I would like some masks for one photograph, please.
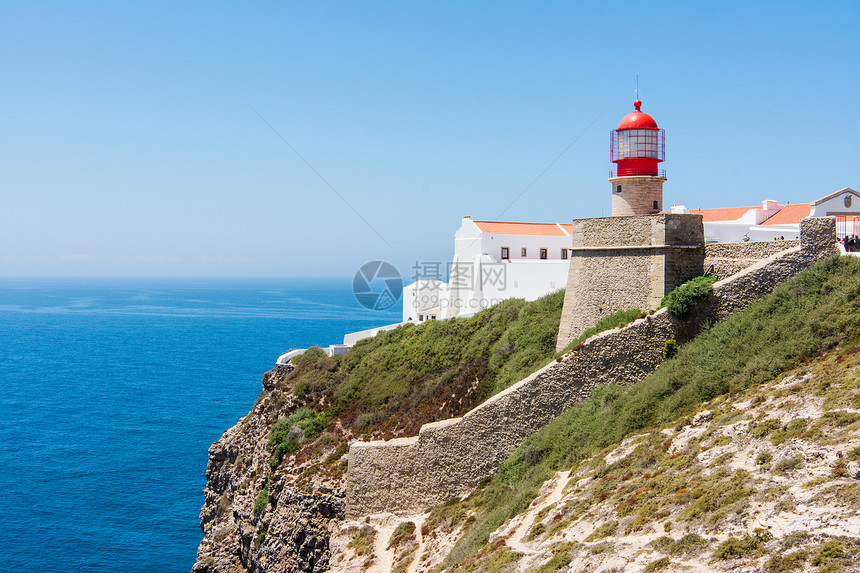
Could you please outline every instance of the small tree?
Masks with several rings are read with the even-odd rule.
[[[676,355],[679,349],[679,346],[676,340],[672,339],[667,339],[664,344],[662,351],[664,359],[668,360]]]

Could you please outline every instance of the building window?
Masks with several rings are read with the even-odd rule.
[[[522,257],[526,257],[527,255],[527,248],[523,247],[522,249],[521,247],[521,255]]]
[[[541,248],[540,251],[540,259],[544,260],[547,259],[547,249],[545,248]]]
[[[619,193],[619,195],[622,191],[622,187],[621,185],[617,185],[616,189],[616,193]]]
[[[655,210],[659,210],[658,203],[659,202],[655,200],[654,202],[653,200],[653,209]]]
[[[562,248],[561,251],[561,259],[567,259],[568,257],[568,249],[564,248]]]
[[[504,260],[508,260],[510,257],[509,251],[509,247],[501,247],[501,259]]]

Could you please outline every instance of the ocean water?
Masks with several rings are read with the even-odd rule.
[[[202,536],[198,521],[209,445],[249,410],[261,389],[261,377],[287,349],[342,342],[342,334],[399,321],[398,307],[384,312],[364,310],[353,298],[350,279],[54,279],[0,279],[0,569],[7,571],[51,572],[60,571],[189,572]]]

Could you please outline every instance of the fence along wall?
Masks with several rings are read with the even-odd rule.
[[[580,349],[570,353],[560,362],[554,362],[487,401],[462,417],[424,425],[417,436],[387,441],[355,442],[350,447],[346,489],[347,515],[351,517],[383,512],[403,512],[423,509],[469,492],[484,479],[491,476],[524,439],[567,409],[590,395],[595,386],[612,382],[629,386],[653,372],[662,361],[662,345],[669,337],[683,343],[693,338],[706,321],[720,320],[747,306],[755,299],[771,291],[783,281],[822,258],[836,254],[834,218],[811,218],[801,221],[801,245],[775,254],[714,285],[714,296],[698,306],[683,321],[671,316],[664,309],[624,328],[606,332],[591,338]]]

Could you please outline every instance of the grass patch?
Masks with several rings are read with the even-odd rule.
[[[803,567],[808,557],[807,552],[802,550],[782,555],[777,555],[771,558],[767,563],[765,567],[766,571],[773,573],[779,573],[796,570]]]
[[[348,529],[345,533],[354,537],[348,544],[348,548],[352,550],[355,556],[359,556],[363,557],[372,555],[377,532],[373,527],[366,525],[359,528],[355,527]]]
[[[671,558],[665,557],[654,561],[650,563],[643,569],[643,573],[652,573],[657,571],[661,571],[667,568],[671,563]]]
[[[267,486],[265,486],[259,493],[254,503],[253,508],[253,512],[255,515],[261,513],[266,507],[269,503],[269,499],[268,490]]]
[[[763,541],[762,537],[755,535],[748,535],[742,538],[738,538],[732,537],[721,543],[717,548],[714,555],[717,559],[724,560],[744,557],[753,553],[762,545]]]
[[[625,326],[640,318],[648,316],[647,314],[639,309],[625,310],[617,311],[599,320],[595,326],[589,328],[581,335],[568,344],[563,350],[555,355],[558,357],[562,356],[589,338],[595,335],[608,330]]]

